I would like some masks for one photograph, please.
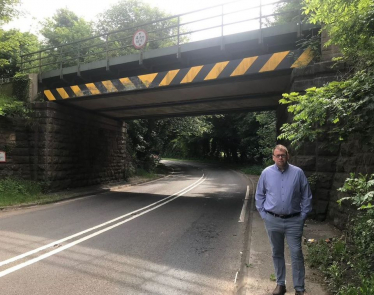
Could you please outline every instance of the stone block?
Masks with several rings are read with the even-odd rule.
[[[316,154],[319,156],[338,156],[339,152],[339,146],[337,145],[332,145],[327,142],[318,142],[316,145]]]
[[[334,180],[334,173],[325,173],[319,172],[317,175],[317,187],[323,189],[330,189]]]
[[[334,157],[318,157],[316,160],[316,167],[317,171],[324,172],[335,172],[336,166],[337,157],[336,156]]]
[[[317,199],[319,201],[317,202],[324,201],[329,201],[330,197],[330,190],[326,189],[322,189],[318,188],[317,189],[315,193],[313,193],[313,198]]]
[[[313,156],[298,156],[290,159],[290,163],[291,163],[301,168],[302,170],[307,171],[315,171],[316,158]]]

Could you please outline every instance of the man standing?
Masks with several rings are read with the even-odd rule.
[[[288,163],[289,157],[288,151],[286,147],[282,145],[276,145],[273,151],[273,160],[275,164],[264,169],[259,180],[255,197],[256,201],[256,207],[265,223],[266,228],[272,249],[272,255],[276,275],[277,285],[272,295],[282,295],[286,293],[286,271],[284,255],[284,238],[286,238],[291,253],[293,281],[295,290],[295,295],[306,295],[304,283],[305,277],[305,272],[304,259],[302,251],[302,236],[304,224],[307,215],[311,210],[311,206],[312,194],[306,177],[303,171],[299,168]]]

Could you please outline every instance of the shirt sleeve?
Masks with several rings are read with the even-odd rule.
[[[256,207],[258,211],[262,218],[263,220],[265,217],[266,213],[264,207],[265,200],[266,198],[265,181],[265,177],[264,173],[262,173],[257,184],[257,187],[255,197]]]
[[[310,187],[307,179],[304,173],[302,171],[301,176],[301,217],[305,220],[307,217],[308,213],[310,213],[312,209],[312,195]]]

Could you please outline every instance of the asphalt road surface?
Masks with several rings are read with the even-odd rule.
[[[148,183],[54,204],[14,210],[0,213],[0,294],[12,295],[33,294],[169,294],[177,295],[224,294],[234,294],[237,273],[241,267],[242,255],[245,245],[245,234],[246,222],[238,222],[243,216],[243,206],[248,184],[245,177],[234,171],[190,162],[165,162],[173,167],[174,172],[167,177]]]

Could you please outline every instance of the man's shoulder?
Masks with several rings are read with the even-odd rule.
[[[299,167],[295,165],[288,163],[290,164],[288,164],[290,169],[300,171],[301,171],[303,170]]]
[[[304,172],[300,167],[290,164],[289,163],[289,168],[290,170],[296,172],[294,173],[304,174]]]
[[[272,171],[274,171],[275,167],[275,165],[271,165],[267,167],[262,171],[262,174],[264,174],[268,173]]]

